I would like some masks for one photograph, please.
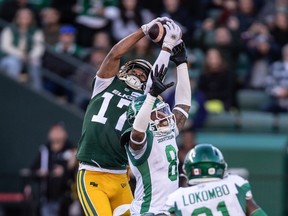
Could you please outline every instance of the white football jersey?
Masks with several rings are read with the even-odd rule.
[[[252,195],[249,182],[241,177],[237,175],[228,175],[223,179],[205,183],[198,184],[193,186],[182,188],[182,187],[177,190],[170,195],[169,196],[165,206],[165,208],[177,215],[186,216],[207,216],[205,215],[214,216],[246,216],[246,199],[251,199]]]
[[[176,134],[172,132],[165,136],[153,137],[152,132],[148,131],[147,133],[147,142],[143,151],[137,152],[126,146],[130,167],[132,172],[136,179],[136,188],[134,194],[134,198],[130,209],[131,215],[139,215],[146,212],[157,213],[163,212],[163,211],[168,195],[178,189],[178,180],[179,176],[178,169],[178,148],[176,142]]]

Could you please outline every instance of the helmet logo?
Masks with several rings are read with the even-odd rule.
[[[210,175],[214,175],[216,173],[215,168],[209,168],[208,171],[209,176]]]
[[[195,175],[201,175],[201,169],[197,168],[195,168],[192,170],[192,174]]]

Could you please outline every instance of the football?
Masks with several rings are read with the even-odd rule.
[[[165,25],[166,21],[161,21],[163,22],[158,21],[160,22],[157,22],[153,25],[151,27],[148,32],[148,34],[150,38],[153,42],[158,44],[162,46],[163,40],[166,34],[166,30],[163,25],[164,23]]]

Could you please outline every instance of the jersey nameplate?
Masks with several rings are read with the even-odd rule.
[[[225,183],[224,185],[218,186],[215,187],[210,189],[201,191],[202,192],[197,192],[191,193],[187,195],[183,195],[182,197],[183,203],[184,206],[191,205],[195,204],[196,203],[205,201],[229,195],[230,193],[228,186]]]
[[[127,99],[131,101],[132,100],[136,97],[141,96],[141,94],[136,92],[132,92],[132,93],[131,95],[125,94],[121,92],[116,89],[115,89],[111,92],[114,94],[122,98]]]
[[[170,140],[174,138],[174,135],[172,134],[170,135],[166,137],[166,136],[162,138],[160,138],[157,140],[159,144],[160,143],[168,140]]]
[[[132,91],[131,96],[136,97],[142,96],[142,94],[137,92],[133,92]]]

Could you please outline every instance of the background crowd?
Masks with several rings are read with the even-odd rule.
[[[264,92],[269,98],[259,105],[259,111],[266,111],[274,113],[288,112],[288,2],[284,0],[205,0],[198,1],[184,0],[141,1],[137,0],[29,0],[2,0],[0,7],[0,71],[20,82],[26,83],[36,90],[53,95],[62,103],[71,103],[85,110],[90,98],[92,81],[102,61],[115,43],[153,19],[160,16],[166,16],[171,18],[182,27],[183,37],[187,47],[190,81],[192,89],[192,105],[186,129],[181,136],[179,151],[180,162],[183,162],[185,153],[195,145],[194,131],[202,127],[208,115],[215,113],[230,112],[237,112],[239,108],[237,93],[241,90],[248,89]],[[152,62],[156,59],[160,47],[152,43],[148,38],[144,38],[137,45],[123,60],[123,63],[133,58],[143,58]],[[174,88],[163,95],[172,107],[173,102]],[[167,80],[175,79],[173,73],[169,73]]]
[[[87,0],[83,1],[69,0],[62,1],[44,0],[34,1],[24,0],[2,1],[0,10],[1,24],[1,50],[0,68],[2,72],[22,82],[28,82],[36,89],[51,93],[64,102],[73,103],[85,110],[90,95],[91,83],[97,69],[112,45],[147,22],[158,16],[167,16],[174,20],[181,26],[184,40],[187,46],[191,81],[194,96],[193,101],[195,105],[191,112],[191,118],[195,118],[194,128],[201,127],[207,114],[234,111],[238,109],[237,92],[242,89],[252,89],[261,90],[271,96],[271,100],[259,104],[259,110],[274,112],[287,112],[288,106],[288,69],[287,65],[288,21],[287,0],[208,0],[202,1],[168,0],[157,1],[121,0]],[[127,55],[127,59],[144,57],[153,62],[160,47],[145,38]],[[80,86],[83,91],[76,91],[75,86]],[[165,96],[170,97],[168,92]]]

